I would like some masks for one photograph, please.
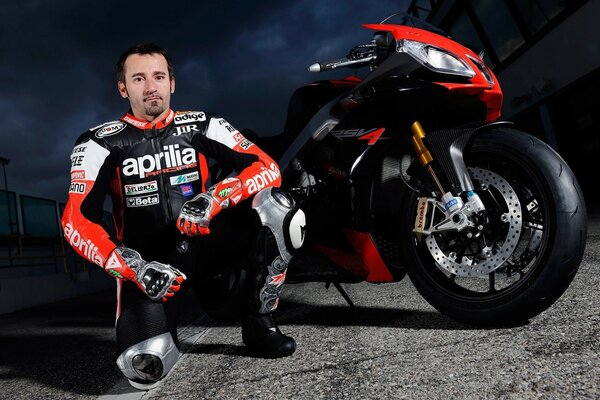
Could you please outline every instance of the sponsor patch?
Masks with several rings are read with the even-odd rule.
[[[113,135],[123,130],[126,126],[126,124],[122,122],[117,121],[113,121],[102,126],[102,128],[98,129],[95,133],[96,138],[101,138]]]
[[[122,171],[125,176],[132,176],[137,175],[141,179],[150,176],[155,176],[162,173],[179,171],[197,166],[196,153],[193,148],[186,148],[180,149],[178,144],[163,146],[163,151],[155,154],[150,154],[135,158],[124,159]]]
[[[194,122],[206,121],[206,116],[204,112],[182,112],[184,113],[179,113],[175,116],[174,120],[175,124],[181,124],[185,123]]]
[[[199,174],[196,170],[196,172],[189,173],[187,174],[170,177],[170,184],[174,186],[198,180],[199,178]]]
[[[180,186],[181,191],[184,196],[190,196],[194,194],[193,188],[191,184],[184,184]]]
[[[78,155],[76,154],[71,156],[71,163],[72,167],[81,167],[83,164],[84,159],[85,161],[85,155]]]
[[[98,248],[90,239],[86,239],[73,227],[71,223],[66,223],[64,230],[64,235],[65,237],[73,248],[77,249],[78,253],[84,256],[98,265],[101,266],[103,265],[104,259],[99,253]]]
[[[193,132],[199,132],[198,128],[197,130],[197,125],[183,125],[185,126],[180,126],[176,127],[176,132],[171,135],[175,136],[179,136],[179,135],[188,133]]]
[[[126,198],[126,207],[142,207],[154,205],[158,204],[160,202],[158,193],[151,195]]]
[[[273,184],[280,176],[280,171],[275,163],[271,163],[270,168],[262,167],[260,172],[245,181],[245,185],[247,186],[247,190],[249,194],[253,194]]]
[[[70,184],[69,193],[77,193],[84,194],[86,190],[86,184],[82,182],[73,182]]]
[[[239,145],[242,149],[246,150],[252,146],[254,144],[248,140],[243,140]]]
[[[85,170],[73,170],[75,171],[71,171],[71,180],[84,180],[85,178]]]
[[[153,181],[137,184],[128,185],[124,185],[125,195],[128,196],[149,193],[154,192],[158,190],[157,180]]]

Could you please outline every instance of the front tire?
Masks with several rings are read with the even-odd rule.
[[[474,185],[486,208],[482,233],[477,240],[467,239],[464,232],[435,233],[427,240],[418,240],[413,231],[417,209],[417,194],[408,196],[401,221],[402,237],[408,238],[402,245],[409,276],[417,290],[436,309],[457,321],[480,326],[501,326],[521,324],[550,307],[570,285],[582,259],[587,237],[587,214],[581,190],[573,173],[562,158],[544,142],[516,130],[505,128],[497,128],[476,134],[464,155]],[[485,275],[477,267],[489,262],[490,257],[501,265]],[[516,223],[507,225],[507,218]]]

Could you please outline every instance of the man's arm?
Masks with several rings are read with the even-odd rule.
[[[259,191],[269,187],[279,187],[281,183],[281,176],[279,168],[275,161],[256,145],[244,137],[241,133],[222,118],[212,117],[209,121],[207,129],[203,135],[199,134],[194,137],[193,145],[197,150],[206,155],[213,158],[219,163],[240,172],[235,176],[229,177],[214,185],[210,189],[184,204],[177,223],[178,229],[183,233],[190,235],[205,234],[209,233],[208,225],[211,219],[223,209],[234,206],[255,194]]]
[[[109,150],[92,139],[89,134],[84,134],[78,140],[71,154],[71,177],[68,200],[61,219],[61,223],[65,238],[78,254],[91,262],[103,267],[117,244],[110,236],[102,224],[103,206],[109,183],[111,170],[110,160],[111,155]]]
[[[79,255],[100,266],[110,275],[116,278],[129,280],[137,285],[151,300],[165,302],[178,291],[186,276],[174,267],[154,261],[146,263],[137,251],[118,245],[121,238],[113,240],[102,225],[104,199],[107,194],[111,175],[115,169],[114,155],[106,148],[87,135],[83,135],[78,141],[71,155],[71,181],[68,200],[61,221],[66,239]]]

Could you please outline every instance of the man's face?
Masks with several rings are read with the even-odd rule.
[[[152,121],[162,114],[170,105],[170,95],[175,91],[175,83],[174,79],[169,79],[168,65],[166,59],[160,54],[132,54],[126,60],[124,66],[125,83],[118,81],[118,88],[120,93],[123,98],[128,98],[134,115],[139,118]]]

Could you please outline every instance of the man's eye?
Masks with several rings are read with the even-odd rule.
[[[161,75],[160,75],[155,78],[158,80],[164,80],[165,77]]]
[[[142,78],[140,77],[137,77],[133,78],[133,81],[136,82],[141,82],[142,80]]]

